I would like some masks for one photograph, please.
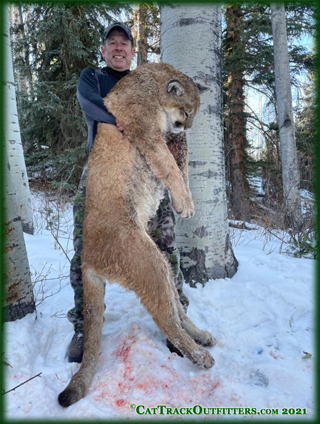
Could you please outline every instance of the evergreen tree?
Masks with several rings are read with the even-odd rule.
[[[160,12],[158,4],[146,3],[141,3],[132,10],[131,19],[128,21],[132,23],[132,31],[136,42],[137,58],[137,67],[145,63],[154,61],[154,60],[159,58],[160,52]]]
[[[32,83],[28,93],[19,93],[19,115],[21,126],[23,143],[26,153],[26,163],[37,178],[65,188],[75,188],[86,159],[86,143],[87,129],[76,96],[76,90],[80,72],[87,66],[97,67],[100,59],[99,47],[102,41],[102,35],[105,27],[114,20],[120,9],[99,4],[82,4],[68,3],[64,4],[48,3],[34,6],[26,6],[25,12],[24,31],[23,38],[16,39],[16,66],[20,72],[27,74],[30,66],[32,77]],[[22,56],[29,59],[30,64],[22,60]],[[28,54],[20,55],[21,51]]]
[[[315,77],[314,73],[309,73],[307,82],[306,82],[303,87],[305,94],[302,108],[297,112],[296,119],[296,139],[300,169],[301,181],[301,187],[312,192],[315,192],[315,139],[317,132],[315,114]]]
[[[225,10],[226,30],[224,47],[225,53],[225,61],[227,68],[227,80],[225,84],[226,96],[226,116],[225,114],[226,125],[227,167],[229,176],[230,186],[229,198],[234,218],[239,220],[250,221],[251,217],[249,195],[249,186],[247,181],[246,168],[246,155],[245,151],[246,137],[246,122],[244,96],[245,70],[243,59],[246,46],[242,35],[243,29],[241,4],[234,4],[232,5],[226,5]]]
[[[262,93],[269,99],[269,107],[273,107],[273,115],[276,116],[275,93],[275,81],[273,67],[274,60],[273,56],[272,31],[269,6],[258,4],[233,4],[224,6],[226,25],[223,41],[224,55],[224,61],[223,68],[224,72],[225,102],[225,121],[226,140],[230,139],[229,134],[228,122],[233,121],[230,112],[230,100],[227,96],[231,93],[228,82],[228,78],[235,70],[243,75],[243,86],[245,90],[252,89]],[[256,164],[250,158],[247,153],[248,142],[244,128],[243,133],[239,132],[238,136],[246,148],[242,157],[246,160],[242,161],[242,173],[248,176],[256,165],[263,166],[264,172],[269,189],[267,194],[281,196],[281,169],[280,152],[277,122],[269,122],[261,119],[255,111],[250,109],[245,97],[243,97],[243,105],[241,105],[241,94],[236,103],[238,110],[237,119],[240,115],[243,120],[258,128],[263,133],[266,144],[268,161],[260,162]],[[313,36],[315,29],[314,21],[315,4],[306,4],[293,3],[286,6],[287,23],[288,31],[291,85],[300,89],[301,83],[299,77],[300,73],[313,68],[314,64],[314,58],[310,51],[300,45],[297,41],[305,34]],[[238,26],[234,32],[227,31],[227,11],[234,7],[238,7],[237,22]],[[229,184],[232,192],[232,181],[235,185],[235,177],[230,175],[233,168],[229,165]],[[229,50],[235,35],[239,38],[235,49]],[[227,163],[229,162],[230,145],[226,145]],[[232,203],[232,196],[229,197]]]

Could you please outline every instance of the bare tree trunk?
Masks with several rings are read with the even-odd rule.
[[[147,57],[147,47],[148,49],[147,36],[146,28],[147,22],[147,6],[141,3],[140,5],[139,3],[137,18],[138,16],[138,26],[137,49],[138,49],[137,56],[137,66],[139,66],[147,63],[148,62]]]
[[[302,221],[300,187],[300,180],[297,156],[297,151],[295,139],[293,114],[292,109],[292,100],[290,78],[290,72],[286,24],[286,20],[284,4],[271,4],[271,14],[273,37],[275,70],[276,96],[278,114],[279,132],[281,156],[284,204],[289,225],[295,228],[299,228]]]
[[[227,214],[224,149],[223,143],[222,98],[222,81],[221,70],[222,66],[221,49],[221,6],[201,5],[194,6],[177,5],[161,7],[161,41],[162,61],[169,63],[192,78],[198,84],[201,95],[201,105],[192,128],[188,134],[189,150],[189,174],[190,186],[195,204],[196,213],[194,218],[189,220],[179,220],[177,228],[177,243],[181,253],[181,264],[186,281],[193,287],[198,283],[205,284],[209,279],[229,277],[233,276],[237,269],[237,261],[234,255],[230,241]]]
[[[34,100],[33,77],[31,69],[30,58],[30,50],[31,46],[28,44],[25,46],[24,53],[25,73],[28,91],[28,97]],[[26,28],[24,24],[24,22],[31,18],[31,14],[30,10],[33,6],[31,5],[24,4],[23,8],[20,5],[21,19],[22,25],[21,32],[23,37],[25,38],[26,36]],[[23,22],[23,15],[25,16],[25,17]],[[22,15],[22,11],[23,9],[23,14]]]
[[[7,124],[5,133],[6,151],[10,166],[9,171],[11,174],[12,183],[15,187],[17,195],[17,199],[18,215],[21,216],[23,231],[33,235],[33,213],[30,193],[20,133],[16,100],[15,87],[12,62],[11,47],[9,32],[8,10],[6,7],[4,16],[5,24],[4,32],[5,56],[2,65],[4,69],[5,79],[4,99],[6,104],[5,119]]]
[[[12,180],[12,174],[8,168],[11,168],[7,160],[6,185],[6,201],[5,224],[5,247],[4,251],[5,267],[5,272],[4,276],[5,284],[5,292],[4,313],[6,321],[13,321],[22,318],[26,315],[35,311],[35,304],[28,260],[21,223],[21,219],[18,213],[17,202],[17,196]]]
[[[19,28],[19,32],[13,35],[12,41],[16,42],[15,41],[23,38],[23,32],[24,30],[22,14],[22,8],[21,4],[13,4],[9,6],[10,14],[10,23],[11,27],[15,26],[15,28]],[[14,73],[16,74],[16,79],[18,87],[18,91],[25,93],[28,93],[26,77],[18,70]],[[24,62],[24,55],[22,51],[19,54],[21,62]]]
[[[249,187],[246,174],[246,156],[245,152],[246,134],[246,124],[244,100],[244,72],[241,60],[244,53],[244,45],[241,36],[241,26],[242,22],[241,11],[241,6],[237,4],[226,6],[226,32],[227,54],[230,60],[234,62],[230,67],[228,74],[227,87],[227,101],[226,99],[227,115],[226,123],[227,125],[228,155],[230,175],[231,190],[230,195],[230,201],[234,218],[250,222],[251,218],[249,194]]]

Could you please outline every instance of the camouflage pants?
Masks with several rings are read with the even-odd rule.
[[[74,300],[75,306],[68,312],[67,316],[69,320],[74,326],[75,332],[79,331],[83,331],[83,291],[82,282],[81,259],[83,240],[83,227],[85,207],[87,168],[87,164],[84,168],[76,195],[74,199],[73,211],[74,221],[73,241],[74,247],[74,255],[71,261],[70,274],[70,282],[74,292]],[[179,251],[175,245],[175,218],[168,192],[166,192],[164,198],[160,204],[156,215],[151,221],[149,227],[150,234],[160,250],[166,254],[173,272],[175,284],[179,295],[180,301],[186,311],[189,303],[188,299],[183,292],[183,276],[180,267],[180,256]]]

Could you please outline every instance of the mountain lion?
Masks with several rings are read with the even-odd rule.
[[[90,385],[96,370],[101,343],[104,308],[105,280],[118,283],[126,288],[134,291],[169,341],[194,363],[204,368],[213,367],[214,360],[208,351],[201,346],[214,345],[215,339],[209,332],[198,329],[186,315],[180,303],[174,284],[169,263],[148,234],[147,225],[150,218],[155,214],[166,187],[170,190],[173,207],[181,217],[188,218],[194,216],[194,206],[188,186],[187,152],[186,144],[172,148],[181,155],[177,160],[183,171],[180,170],[166,143],[172,135],[183,143],[184,137],[178,134],[190,128],[200,103],[198,89],[193,80],[166,63],[142,65],[120,80],[104,100],[105,105],[125,129],[124,135],[113,125],[99,123],[97,135],[89,157],[85,213],[82,275],[84,294],[84,353],[81,367],[64,391],[59,395],[58,400],[62,406],[67,407],[84,397]]]

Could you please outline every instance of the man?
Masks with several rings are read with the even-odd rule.
[[[103,36],[103,43],[101,47],[101,53],[107,66],[100,70],[89,68],[84,69],[81,74],[78,86],[77,96],[84,114],[88,128],[88,141],[87,150],[89,154],[94,142],[98,121],[114,125],[125,134],[125,130],[107,110],[104,105],[102,99],[106,96],[119,80],[130,72],[130,67],[135,54],[132,35],[130,29],[121,22],[115,22],[107,27]],[[81,267],[82,239],[85,204],[87,165],[85,165],[74,201],[73,211],[74,215],[74,256],[71,262],[70,275],[70,281],[75,293],[75,307],[68,312],[68,319],[74,326],[75,333],[68,348],[67,354],[69,362],[81,362],[83,353],[83,293]],[[175,236],[174,231],[175,219],[168,192],[161,203],[157,214],[150,225],[150,233],[157,245],[167,256],[171,264],[182,305],[187,309],[189,301],[182,292],[183,278],[180,269],[180,261],[179,252],[175,245]],[[169,350],[178,352],[171,343],[167,342]]]

